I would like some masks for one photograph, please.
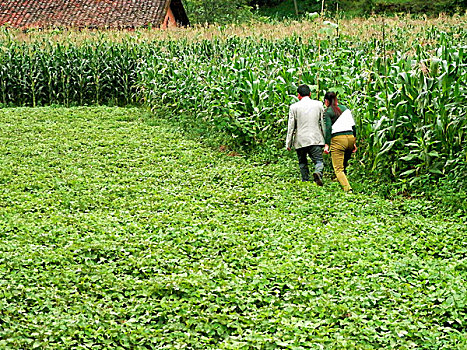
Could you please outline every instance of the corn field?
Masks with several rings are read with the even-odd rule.
[[[0,44],[0,102],[3,106],[82,105],[146,105],[156,110],[162,107],[171,111],[170,118],[189,125],[203,125],[206,132],[222,134],[234,147],[279,149],[283,147],[288,107],[295,99],[296,85],[307,82],[312,88],[312,97],[322,100],[325,92],[331,90],[337,91],[341,102],[352,109],[358,125],[360,150],[359,160],[377,175],[385,175],[412,183],[424,178],[438,178],[450,173],[461,177],[467,174],[467,120],[465,104],[467,97],[467,33],[464,17],[448,30],[432,25],[423,28],[380,24],[380,31],[361,40],[361,36],[339,33],[332,24],[320,23],[315,36],[301,36],[296,33],[276,39],[227,35],[193,39],[187,38],[144,39],[133,33],[125,40],[112,40],[99,35],[78,42],[65,39],[57,41],[46,35],[31,42],[15,40],[9,35],[3,35]],[[411,36],[416,30],[418,37]]]

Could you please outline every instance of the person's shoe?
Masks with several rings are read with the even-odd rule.
[[[313,173],[313,177],[315,182],[318,186],[323,186],[322,177],[319,173]]]

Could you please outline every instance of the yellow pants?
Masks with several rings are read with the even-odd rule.
[[[345,192],[351,190],[351,187],[347,179],[345,172],[348,162],[351,157],[354,147],[356,139],[353,135],[340,135],[332,137],[330,146],[331,156],[334,171],[339,182],[342,186]]]

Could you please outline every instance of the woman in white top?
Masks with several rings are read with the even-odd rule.
[[[346,192],[353,191],[347,179],[345,171],[352,154],[356,152],[356,134],[355,123],[353,119],[351,111],[342,105],[338,104],[337,97],[334,92],[327,92],[325,96],[324,103],[327,108],[324,115],[325,123],[325,145],[324,152],[327,153],[331,152],[331,157],[334,171],[339,182]]]

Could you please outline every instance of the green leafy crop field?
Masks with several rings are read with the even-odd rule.
[[[180,131],[140,109],[100,107],[48,108],[0,109],[0,347],[4,349],[276,349],[467,349],[467,244],[465,216],[442,212],[429,200],[386,200],[370,194],[344,195],[336,183],[327,181],[323,188],[299,182],[296,162],[292,155],[267,165],[205,147],[200,140],[187,139]],[[360,181],[351,174],[351,181]]]

